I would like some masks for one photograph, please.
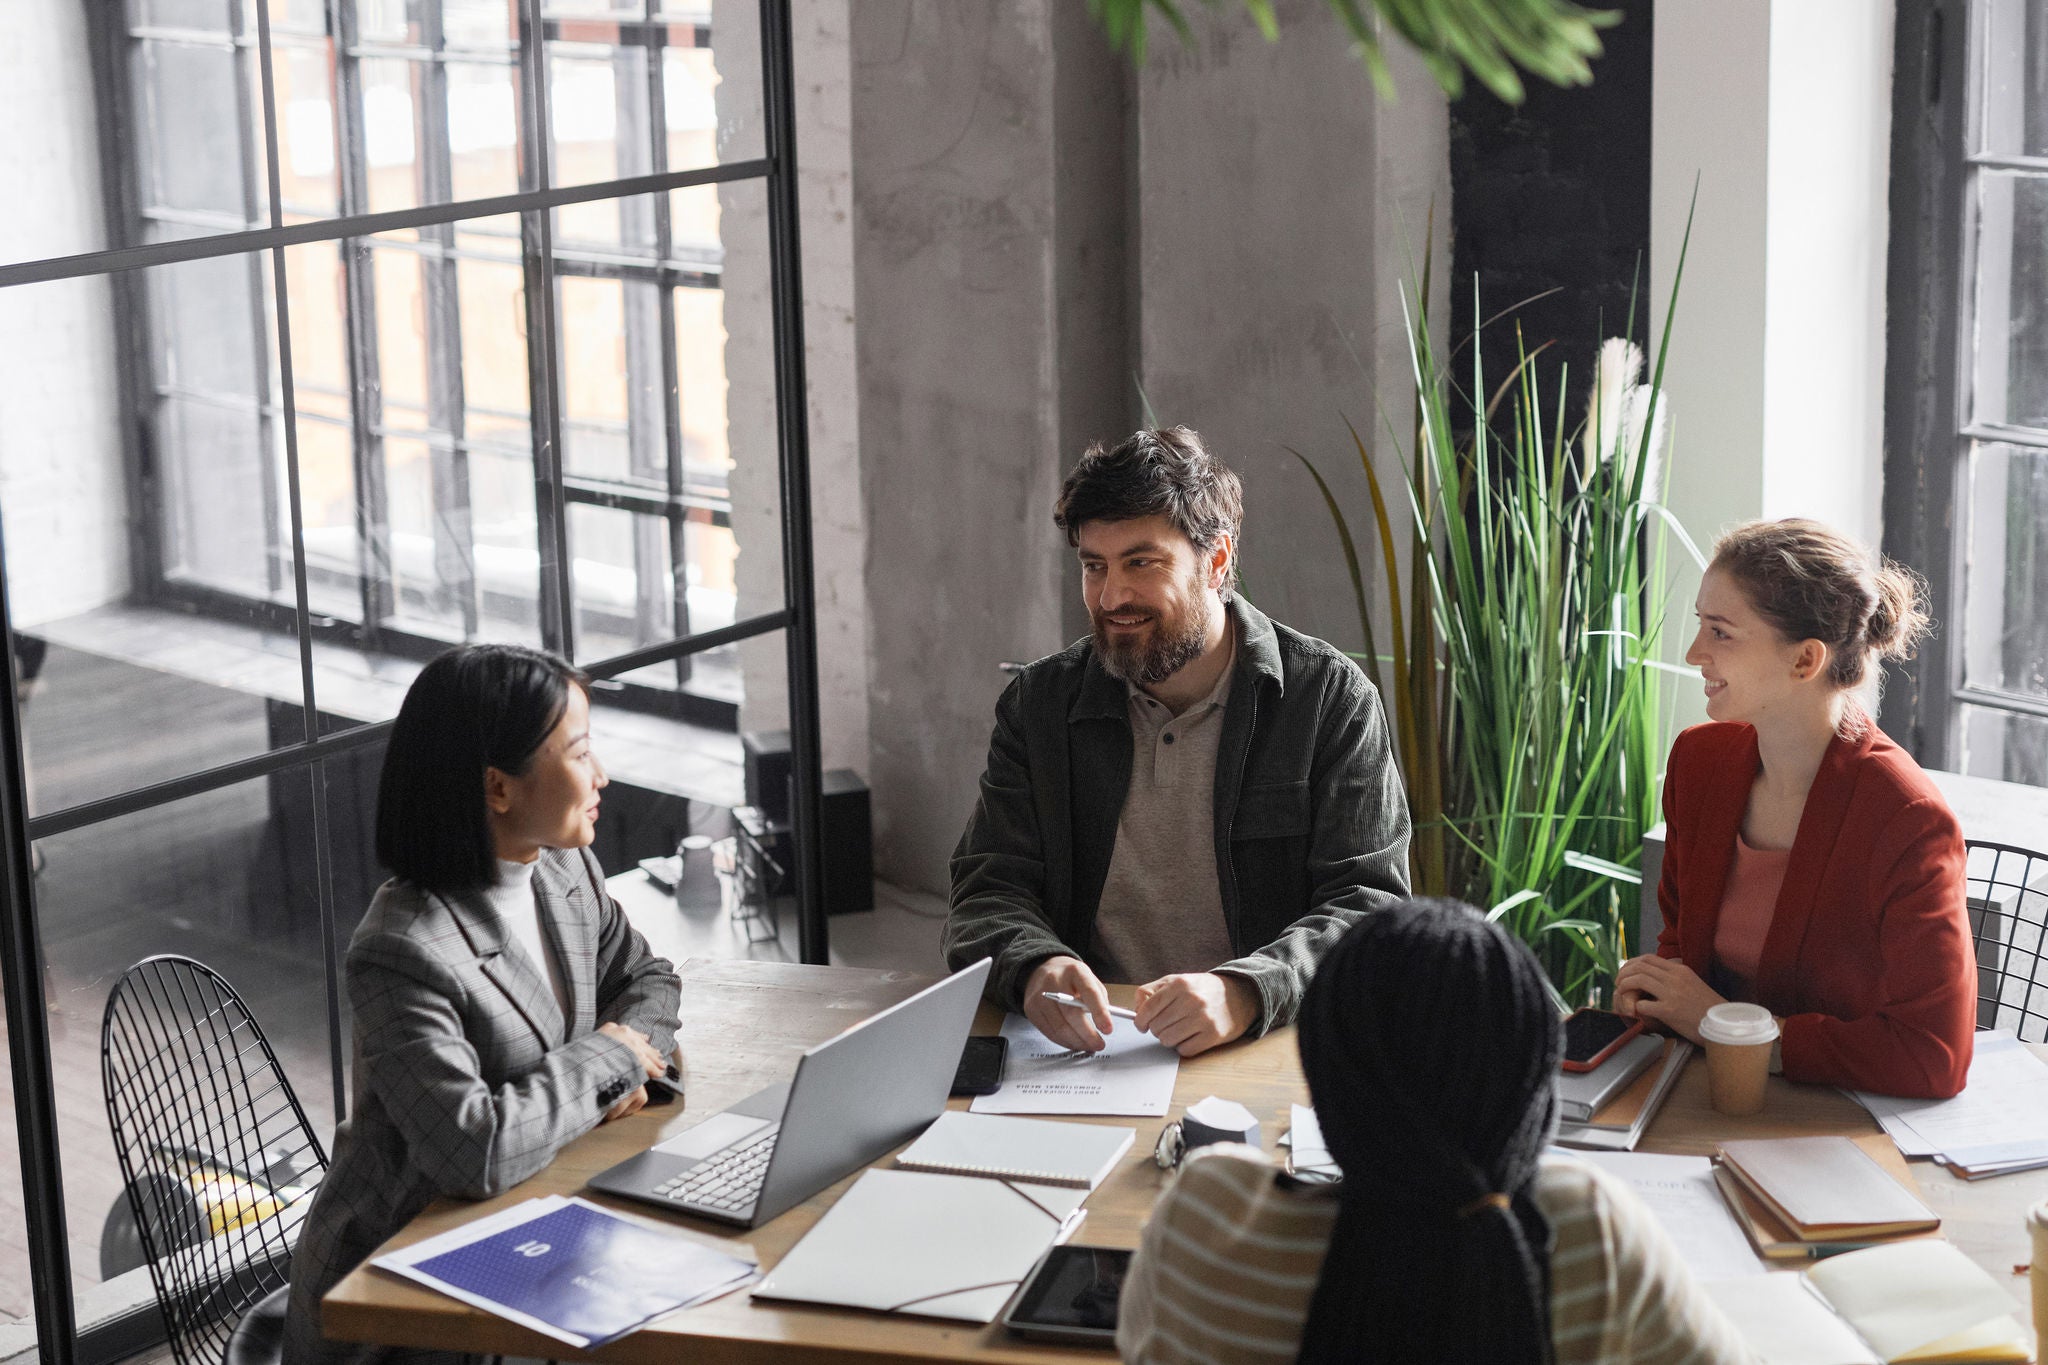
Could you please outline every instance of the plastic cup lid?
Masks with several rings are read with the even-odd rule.
[[[1703,1040],[1726,1045],[1745,1045],[1769,1042],[1778,1038],[1779,1030],[1769,1010],[1763,1005],[1731,1002],[1714,1006],[1707,1011],[1700,1025],[1700,1035]]]

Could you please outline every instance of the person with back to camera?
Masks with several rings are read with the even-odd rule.
[[[293,1258],[283,1358],[292,1365],[381,1360],[459,1359],[450,1353],[396,1351],[321,1338],[320,1297],[437,1197],[492,1197],[542,1170],[564,1144],[602,1122],[630,1115],[646,1103],[645,1081],[664,1073],[678,1023],[679,985],[670,963],[654,955],[605,890],[602,870],[589,850],[606,775],[591,747],[586,677],[558,657],[517,646],[481,645],[450,650],[426,666],[410,688],[392,730],[380,780],[376,831],[378,860],[397,874],[380,888],[349,945],[345,979],[353,1012],[354,1065],[350,1117],[335,1131],[332,1165],[315,1196]]]
[[[1667,841],[1658,893],[1664,924],[1655,952],[1626,961],[1616,978],[1616,1010],[1645,1017],[1697,1042],[1704,1012],[1727,999],[1759,1003],[1780,1019],[1779,1064],[1786,1078],[1908,1097],[1947,1098],[1963,1089],[1972,1053],[1977,972],[1966,910],[1965,849],[1956,819],[1927,775],[1877,728],[1858,695],[1876,660],[1907,658],[1927,626],[1914,577],[1818,522],[1793,519],[1743,524],[1720,538],[1696,599],[1699,632],[1685,658],[1703,673],[1710,723],[1684,730],[1671,749],[1664,790]]]
[[[1298,1182],[1246,1145],[1207,1146],[1192,1155],[1158,1202],[1128,1272],[1119,1306],[1117,1348],[1132,1365],[1295,1359],[1306,1364],[1435,1361],[1522,1365],[1756,1365],[1753,1353],[1696,1281],[1656,1219],[1623,1182],[1576,1158],[1543,1151],[1555,1130],[1560,1031],[1539,965],[1524,946],[1466,904],[1420,899],[1357,922],[1324,959],[1297,1018],[1301,1061],[1326,1143],[1346,1176],[1336,1187]]]

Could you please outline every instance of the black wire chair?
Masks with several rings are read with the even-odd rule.
[[[1966,843],[1968,908],[1979,967],[1978,1027],[2008,1027],[2025,1042],[2048,1042],[2048,975],[2043,969],[2048,959],[2048,944],[2044,944],[2044,925],[2048,925],[2048,854],[1992,842],[1970,841]]]
[[[167,954],[141,960],[125,972],[108,999],[102,1027],[102,1080],[112,1135],[131,1213],[178,1365],[216,1365],[278,1359],[291,1248],[328,1160],[270,1046],[239,993],[215,971],[189,958]]]

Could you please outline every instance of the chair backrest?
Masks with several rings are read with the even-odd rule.
[[[109,996],[102,1027],[102,1078],[111,1131],[136,1226],[178,1365],[218,1365],[235,1326],[250,1306],[287,1281],[293,1243],[328,1160],[260,1027],[233,986],[208,967],[188,958],[168,954],[141,960],[125,972]]]
[[[2044,924],[2048,924],[2048,854],[1998,843],[1971,841],[1966,843],[1968,908],[1979,968],[1979,1028],[2006,1027],[2027,1042],[2048,1042],[2048,945],[2043,942]]]

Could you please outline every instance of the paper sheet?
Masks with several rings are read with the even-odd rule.
[[[1840,1255],[1820,1262],[1806,1275],[1842,1318],[1850,1321],[1877,1352],[1889,1361],[1938,1340],[2010,1317],[2015,1302],[1991,1276],[1951,1243],[1932,1239],[1917,1239]],[[1993,1333],[1994,1341],[2010,1335],[2010,1331]]]
[[[1341,1176],[1341,1170],[1329,1152],[1320,1130],[1319,1119],[1312,1108],[1291,1104],[1288,1142],[1293,1148],[1292,1167],[1297,1174],[1326,1174],[1334,1178]]]
[[[1708,1158],[1625,1152],[1579,1152],[1575,1156],[1626,1182],[1649,1208],[1696,1276],[1706,1282],[1761,1276],[1768,1272],[1729,1210],[1712,1176],[1712,1164]]]
[[[1130,1020],[1118,1020],[1102,1052],[1093,1054],[1069,1051],[1050,1041],[1021,1014],[1007,1016],[1001,1030],[1009,1045],[1003,1085],[996,1092],[975,1098],[969,1108],[977,1113],[1163,1116],[1169,1111],[1180,1059],[1176,1052],[1136,1029]]]
[[[2019,1165],[2048,1159],[2048,1067],[2005,1029],[1978,1033],[1965,1090],[1949,1100],[1900,1099],[1861,1092],[1851,1092],[1894,1138],[1905,1155],[1937,1155],[1958,1165],[1972,1166]]]

